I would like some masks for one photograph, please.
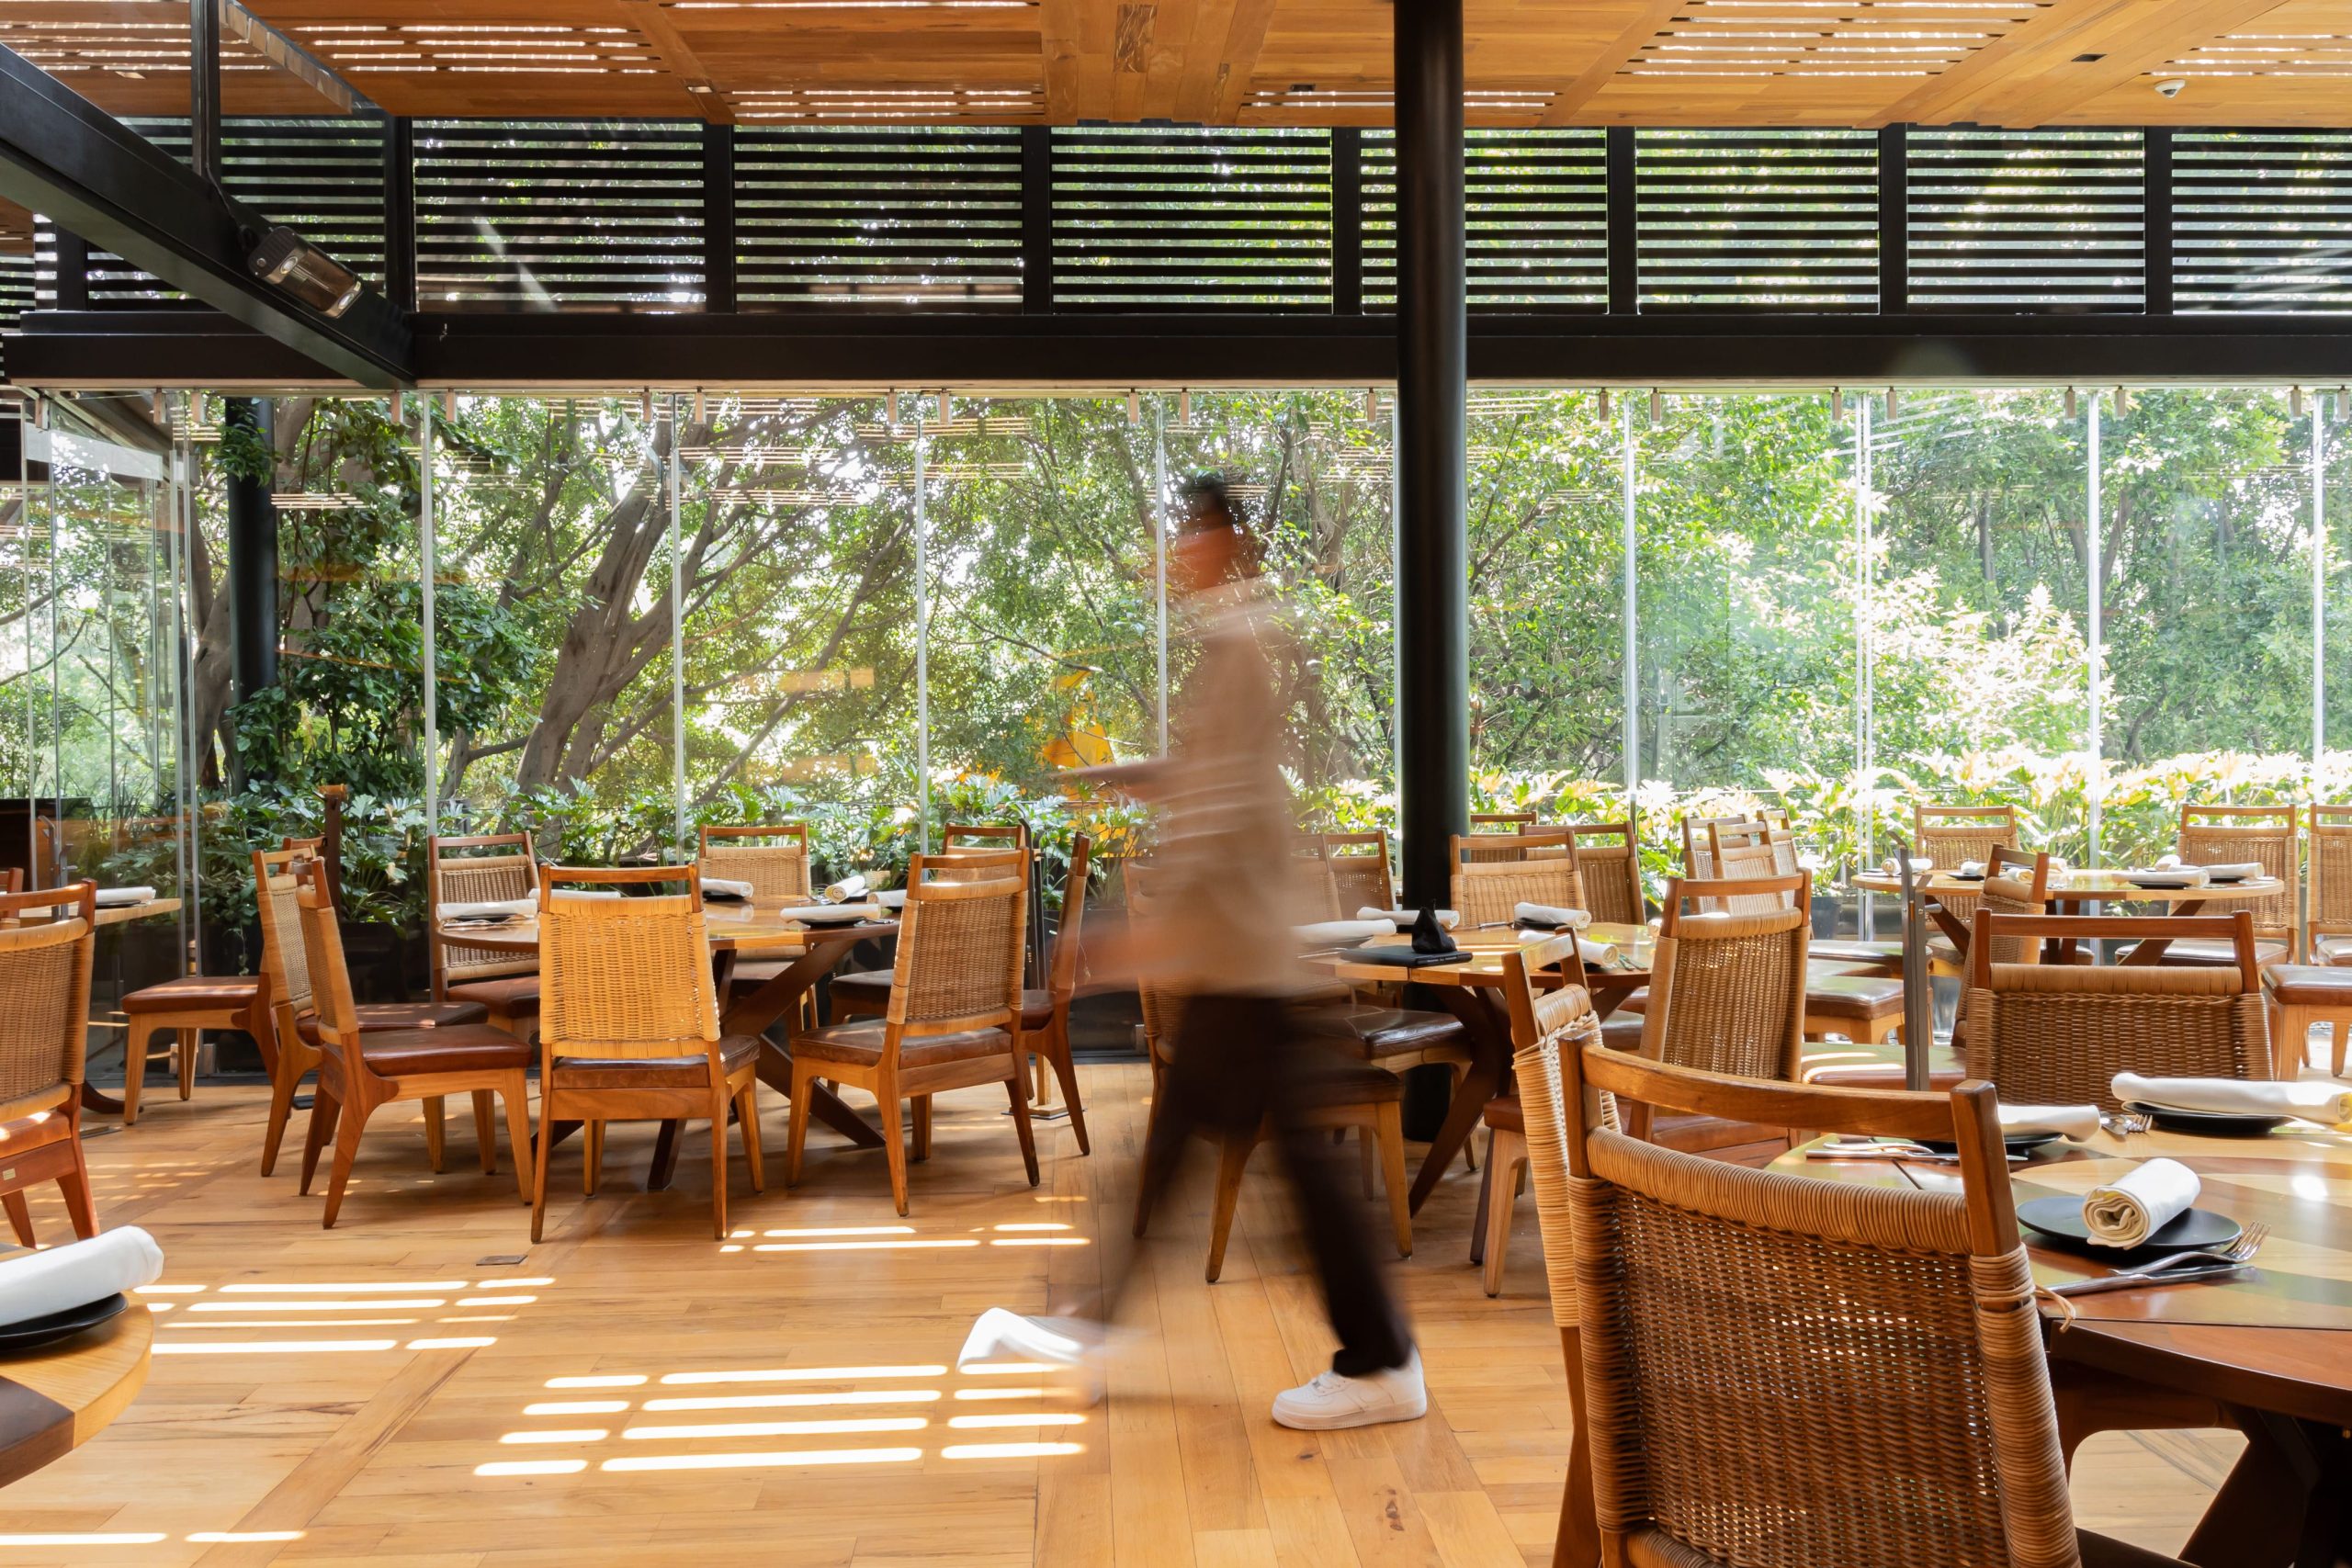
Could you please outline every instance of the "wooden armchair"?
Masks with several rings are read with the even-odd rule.
[[[764,1190],[756,1093],[760,1041],[753,1035],[721,1036],[699,878],[690,868],[651,866],[622,868],[549,868],[537,894],[543,989],[539,1031],[541,1128],[573,1120],[584,1122],[583,1190],[592,1197],[597,1190],[605,1124],[611,1121],[709,1119],[714,1235],[727,1235],[727,1129],[730,1106],[737,1116],[753,1191]],[[533,1241],[541,1240],[548,1188],[551,1137],[542,1135],[531,1184]],[[683,892],[603,899],[558,892],[556,882],[606,887],[677,884]]]
[[[80,1135],[81,1092],[85,1076],[96,923],[95,884],[85,881],[47,891],[0,895],[0,983],[10,1001],[0,1016],[0,1143],[9,1153],[0,1175],[0,1199],[17,1243],[28,1247],[37,1244],[25,1191],[51,1180],[59,1186],[75,1235],[86,1239],[98,1232]],[[36,909],[50,917],[28,925],[22,917]]]
[[[1510,923],[1516,904],[1523,902],[1589,910],[1575,840],[1563,829],[1521,835],[1455,835],[1452,840],[1451,902],[1464,928]],[[1539,858],[1533,852],[1549,852]]]
[[[538,886],[537,866],[526,833],[435,837],[428,840],[428,930],[434,1001],[480,1002],[492,1025],[526,1042],[536,1026],[541,994],[538,960],[446,943],[440,933],[443,908],[450,904],[518,901],[535,897]]]
[[[1600,1023],[1583,983],[1583,970],[1574,935],[1560,935],[1503,953],[1503,998],[1509,1012],[1512,1045],[1516,1053],[1549,1042],[1558,1044],[1599,1036]],[[1500,1294],[1514,1203],[1529,1158],[1523,1106],[1516,1093],[1490,1100],[1482,1115],[1490,1132],[1484,1198],[1487,1206],[1483,1232],[1483,1289],[1489,1298]]]

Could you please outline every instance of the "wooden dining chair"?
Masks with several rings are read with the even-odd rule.
[[[440,931],[442,908],[450,904],[521,901],[535,897],[538,887],[537,866],[527,833],[431,837],[427,848],[428,937],[434,1001],[480,1002],[492,1025],[527,1042],[536,1027],[541,992],[538,960],[446,943]]]
[[[320,861],[303,860],[293,867],[304,959],[318,1006],[319,1076],[306,1136],[300,1190],[309,1195],[322,1152],[332,1138],[334,1147],[322,1226],[332,1229],[339,1214],[353,1165],[368,1120],[381,1106],[402,1100],[441,1100],[452,1094],[496,1093],[504,1100],[518,1189],[526,1201],[531,1197],[527,1155],[531,1146],[526,1080],[532,1055],[528,1043],[486,1022],[429,1028],[362,1031],[351,985],[337,912]],[[485,1130],[479,1134],[484,1174],[495,1174],[495,1140]]]
[[[1683,874],[1688,880],[1714,880],[1713,845],[1717,828],[1734,836],[1738,842],[1747,842],[1760,837],[1764,826],[1754,817],[1741,815],[1722,817],[1685,816],[1679,824],[1683,844]]]
[[[1809,917],[1804,908],[1811,876],[1802,873],[1793,877],[1763,877],[1738,883],[1668,879],[1653,958],[1640,1051],[1651,1059],[1752,1077],[1793,1081],[1800,1070],[1805,1025]],[[1744,913],[1707,913],[1708,902],[1736,897],[1763,905]]]
[[[1538,820],[1539,813],[1533,810],[1473,812],[1468,815],[1473,832],[1484,830],[1517,834]]]
[[[747,826],[703,826],[699,829],[696,865],[703,876],[749,883],[754,889],[754,899],[761,903],[789,903],[806,900],[812,891],[808,827],[804,821]]]
[[[946,824],[941,829],[942,851],[1017,848],[1032,848],[1030,830],[1026,823],[1015,821],[1008,823],[979,823]]]
[[[908,1213],[908,1152],[899,1120],[901,1100],[912,1101],[914,1158],[927,1158],[932,1140],[932,1099],[938,1092],[997,1083],[1005,1085],[1029,1183],[1036,1186],[1039,1171],[1017,1038],[1021,1027],[1027,895],[1024,849],[1006,873],[975,880],[947,880],[929,875],[928,857],[917,855],[910,867],[887,1013],[882,1020],[837,1023],[795,1036],[787,1163],[787,1183],[799,1180],[812,1081],[820,1078],[873,1094],[880,1107],[893,1201],[899,1214]]]
[[[165,1052],[175,1066],[179,1100],[192,1099],[198,1048],[205,1030],[243,1030],[254,1037],[266,1063],[273,1057],[275,1047],[267,988],[263,976],[185,976],[131,991],[116,1004],[125,1017],[125,1075],[122,1120],[126,1126],[137,1123],[146,1074],[157,1033],[166,1036]],[[9,892],[17,891],[22,872],[12,870]]]
[[[922,857],[927,874],[942,881],[977,881],[1009,875],[1028,879],[1035,868],[1035,857],[1027,849],[1001,841],[980,840],[986,847],[964,847],[934,852]],[[891,968],[843,972],[831,976],[827,984],[828,1018],[832,1023],[861,1017],[881,1018],[888,1014],[895,971]]]
[[[1914,847],[1917,855],[1930,862],[1937,872],[1951,872],[1966,862],[1984,863],[1990,870],[1996,848],[2019,849],[2019,815],[2013,805],[1976,807],[1920,804],[1914,807]],[[1937,900],[1964,926],[1972,918],[1979,897],[1974,893],[1946,891],[1936,894]]]
[[[2305,807],[2310,844],[2305,958],[2310,964],[2352,965],[2352,805],[2313,803]]]
[[[1600,1025],[1589,995],[1575,936],[1566,933],[1503,953],[1504,996],[1514,1052],[1543,1043],[1600,1038]],[[1483,1196],[1486,1211],[1482,1239],[1482,1286],[1490,1299],[1501,1293],[1514,1203],[1529,1162],[1524,1111],[1517,1093],[1490,1099],[1481,1118],[1490,1132]]]
[[[1452,840],[1451,902],[1464,928],[1510,923],[1516,905],[1522,902],[1589,910],[1575,841],[1564,829],[1521,835],[1454,835]],[[1549,851],[1545,858],[1530,858],[1528,851]]]
[[[80,1134],[96,929],[96,884],[85,880],[46,891],[0,893],[0,985],[9,1002],[0,1012],[0,1204],[20,1246],[38,1245],[25,1192],[48,1182],[58,1184],[75,1235],[86,1239],[98,1232]],[[36,910],[48,918],[29,922],[24,917]]]
[[[1590,900],[1589,910],[1596,921],[1639,926],[1646,923],[1648,913],[1640,858],[1637,818],[1631,816],[1622,822],[1573,822],[1562,824],[1574,844],[1585,896]]]
[[[714,1235],[727,1236],[727,1131],[730,1108],[739,1125],[752,1191],[764,1190],[757,1100],[759,1038],[721,1033],[699,877],[690,867],[656,866],[613,868],[548,867],[537,892],[543,989],[538,1035],[541,1126],[578,1120],[583,1124],[583,1192],[593,1197],[598,1189],[605,1127],[612,1121],[710,1122]],[[551,1138],[542,1138],[530,1185],[533,1242],[540,1241],[548,1193]],[[558,883],[601,889],[674,886],[678,891],[615,898],[573,893]]]
[[[2183,805],[2175,852],[2188,865],[2255,863],[2284,884],[2283,891],[2233,906],[2251,914],[2255,925],[2257,963],[2264,966],[2294,961],[2301,899],[2299,808],[2294,806]],[[2165,966],[2233,967],[2238,961],[2230,942],[2193,940],[2170,942],[2157,962]]]
[[[1397,908],[1388,838],[1385,832],[1329,832],[1317,835],[1317,852],[1329,877],[1333,894],[1333,919],[1350,919],[1362,908]]]
[[[1046,1075],[1049,1067],[1057,1081],[1080,1155],[1091,1153],[1069,1034],[1069,1012],[1078,986],[1083,918],[1090,892],[1091,836],[1081,832],[1073,838],[1064,886],[1060,916],[1052,939],[1046,987],[1023,990],[1017,1055],[1035,1063],[1035,1096],[1042,1101],[1047,1092]]]
[[[1533,858],[1550,858],[1558,852],[1558,845],[1547,836],[1541,841],[1532,841],[1540,832],[1548,835],[1553,829],[1541,829],[1534,811],[1471,813],[1469,832],[1462,858],[1473,863],[1515,862]]]
[[[2145,1568],[2169,1560],[2075,1529],[2030,1265],[2018,1234],[1992,1085],[1973,1081],[1946,1095],[1762,1084],[1562,1041],[1539,1043],[1516,1055],[1532,1169],[1584,1454],[1572,1454],[1556,1562],[1594,1551],[1603,1564],[1674,1564],[1678,1568],[1975,1568],[1986,1564]],[[1644,1143],[1607,1124],[1614,1105],[1791,1123],[1829,1132],[1956,1142],[1960,1190],[1837,1185],[1790,1172],[1743,1168]]]
[[[2127,1070],[2149,1076],[2257,1078],[2271,1077],[2272,1064],[2250,911],[2214,917],[2132,917],[2006,914],[1980,907],[1973,919],[1963,1011],[1966,1074],[1996,1084],[2003,1099],[2015,1104],[2098,1104],[2108,1112],[2120,1109],[2109,1084],[2116,1073]],[[2175,935],[2231,944],[2241,961],[2231,968],[2061,964],[2000,961],[2020,953],[2003,944]]]

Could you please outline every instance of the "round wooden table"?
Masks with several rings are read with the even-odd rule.
[[[2143,887],[2116,872],[2082,870],[2051,874],[2046,892],[2054,913],[2077,913],[2106,904],[2143,903],[2167,906],[2166,914],[2186,917],[2202,913],[2210,906],[2226,907],[2257,901],[2287,891],[2283,879],[2267,876],[2190,887]],[[1982,893],[1984,878],[1965,879],[1938,870],[1914,882],[1918,891],[1931,899],[1941,894],[1974,896]],[[1860,891],[1884,895],[1901,894],[1899,874],[1872,870],[1853,875],[1850,886]],[[1939,903],[1930,906],[1938,927],[1965,953],[1969,940],[1968,929]],[[2122,963],[2134,965],[2157,964],[2169,945],[2168,940],[2154,938],[2139,942]]]
[[[0,1485],[6,1485],[61,1458],[105,1427],[128,1406],[145,1382],[150,1363],[153,1314],[134,1296],[128,1310],[96,1326],[51,1347],[14,1359],[0,1358]]]

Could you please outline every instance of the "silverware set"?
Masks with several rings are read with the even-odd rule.
[[[2101,1117],[2102,1128],[2114,1136],[2124,1137],[2150,1132],[2154,1124],[2152,1116],[2144,1112],[2123,1111]]]
[[[2068,1297],[2120,1290],[2152,1288],[2224,1278],[2249,1265],[2267,1240],[2268,1225],[2257,1223],[2247,1225],[2238,1238],[2225,1247],[2172,1253],[2138,1267],[2098,1277],[2067,1282],[2051,1288],[2051,1294]]]

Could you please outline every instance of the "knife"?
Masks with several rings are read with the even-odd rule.
[[[2051,1295],[2075,1296],[2120,1290],[2163,1287],[2177,1283],[2216,1279],[2236,1274],[2251,1265],[2244,1264],[2218,1264],[2152,1273],[2131,1271],[2066,1282],[2050,1288]]]

